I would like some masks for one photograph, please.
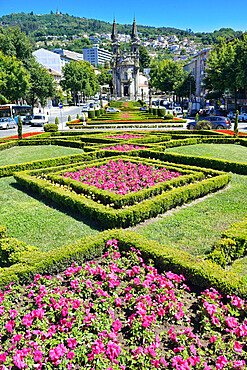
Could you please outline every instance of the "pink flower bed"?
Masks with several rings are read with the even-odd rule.
[[[125,162],[121,160],[116,162],[112,160],[106,164],[99,167],[94,166],[79,170],[75,172],[64,172],[61,176],[82,182],[86,184],[95,186],[101,189],[124,195],[128,193],[138,191],[156,184],[157,183],[167,181],[181,175],[177,172],[172,172],[164,168],[157,168],[153,166],[149,166],[138,163]]]
[[[0,344],[0,369],[59,369],[122,370],[171,369],[180,370],[201,369],[205,370],[224,369],[232,369],[241,370],[246,369],[246,348],[247,326],[246,312],[247,302],[235,296],[230,296],[224,302],[217,291],[211,288],[206,290],[198,297],[191,295],[183,276],[168,272],[160,275],[153,266],[145,264],[139,251],[132,248],[129,252],[120,254],[117,244],[115,239],[107,241],[107,250],[100,262],[91,261],[81,265],[74,264],[62,274],[57,276],[37,275],[32,283],[24,289],[11,284],[5,290],[0,292],[0,321],[1,325]],[[189,307],[193,302],[193,309]]]
[[[145,137],[145,135],[139,135],[123,134],[119,134],[121,135],[107,136],[105,137],[110,138],[125,139],[132,139],[136,138]]]
[[[119,145],[103,148],[99,148],[103,150],[122,151],[129,151],[143,149],[147,149],[147,147],[144,147],[125,144],[126,145]]]

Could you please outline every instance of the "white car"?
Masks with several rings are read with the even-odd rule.
[[[48,117],[44,115],[34,115],[31,121],[30,122],[32,126],[39,126],[43,127],[44,125],[48,123]]]
[[[9,117],[2,117],[4,118],[0,118],[0,129],[3,129],[16,128],[17,124],[16,124],[15,120]]]
[[[114,113],[117,112],[121,112],[121,110],[113,107],[108,107],[106,110],[106,112],[110,112]]]

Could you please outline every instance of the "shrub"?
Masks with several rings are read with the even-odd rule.
[[[171,120],[175,117],[171,114],[167,114],[166,115],[165,114],[163,118],[165,119],[163,120]]]
[[[90,110],[89,112],[88,110],[88,118],[93,119],[95,118],[95,111],[94,110]]]
[[[155,115],[155,117],[158,113],[158,109],[153,109],[153,115]]]
[[[26,253],[28,253],[34,251],[39,251],[36,247],[28,245],[24,242],[18,240],[14,238],[6,238],[0,240],[0,263],[2,266],[9,266],[20,261],[20,258]]]
[[[76,115],[77,119],[81,118],[79,116],[79,113],[77,113],[77,117]]]
[[[195,116],[195,121],[199,121],[199,114],[197,112]]]
[[[153,108],[149,108],[149,113],[153,114],[153,110],[155,110]]]
[[[238,122],[239,112],[237,109],[236,114],[236,115],[234,123],[234,136],[237,137],[238,135]]]
[[[98,117],[100,116],[100,110],[95,110],[95,116]]]
[[[71,115],[68,116],[68,120],[70,123],[71,119]]]
[[[18,124],[17,122],[18,126],[18,138],[19,140],[22,139],[22,123],[19,115],[18,117]]]
[[[186,119],[186,114],[187,113],[183,112],[183,119]]]
[[[212,128],[212,126],[210,122],[205,120],[203,121],[201,121],[197,122],[196,127],[196,129],[201,130],[211,130]]]
[[[58,130],[58,125],[56,124],[45,124],[44,127],[44,131],[47,132],[57,132]]]
[[[59,125],[59,120],[57,116],[55,119],[55,124],[58,125]]]

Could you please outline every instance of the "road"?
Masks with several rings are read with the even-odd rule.
[[[68,122],[68,116],[70,115],[72,119],[76,119],[77,113],[81,114],[81,107],[75,106],[71,106],[69,107],[65,107],[61,109],[57,107],[53,107],[50,111],[49,118],[49,122],[51,123],[55,123],[55,118],[58,117],[59,121],[59,131],[69,130],[69,129],[66,125],[67,120]],[[27,125],[23,125],[23,134],[25,133],[38,132],[44,132],[44,129],[41,127],[34,127]],[[3,130],[0,130],[0,138],[12,136],[17,135],[17,128],[13,129]],[[239,122],[239,131],[246,133],[247,133],[247,122]],[[186,129],[186,124],[184,124],[184,129]],[[136,128],[131,129],[136,131]],[[232,121],[232,126],[234,126],[234,124]],[[122,131],[119,128],[118,131]],[[140,128],[137,129],[140,130]],[[147,130],[147,128],[144,129]]]

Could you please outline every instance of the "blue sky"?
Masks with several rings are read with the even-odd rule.
[[[102,20],[109,22],[115,17],[117,23],[125,24],[131,24],[135,15],[137,24],[153,26],[160,27],[158,26],[173,27],[183,29],[191,28],[195,32],[211,32],[219,29],[223,27],[229,27],[238,30],[247,31],[247,0],[239,0],[235,2],[228,0],[209,0],[204,2],[196,0],[161,0],[157,1],[139,0],[127,0],[123,1],[115,0],[97,0],[91,1],[57,0],[53,1],[45,0],[38,1],[28,0],[21,1],[13,0],[1,0],[0,15],[21,12],[28,13],[32,11],[36,14],[48,14],[51,10],[55,12],[57,8],[63,13],[67,13],[71,15]]]

